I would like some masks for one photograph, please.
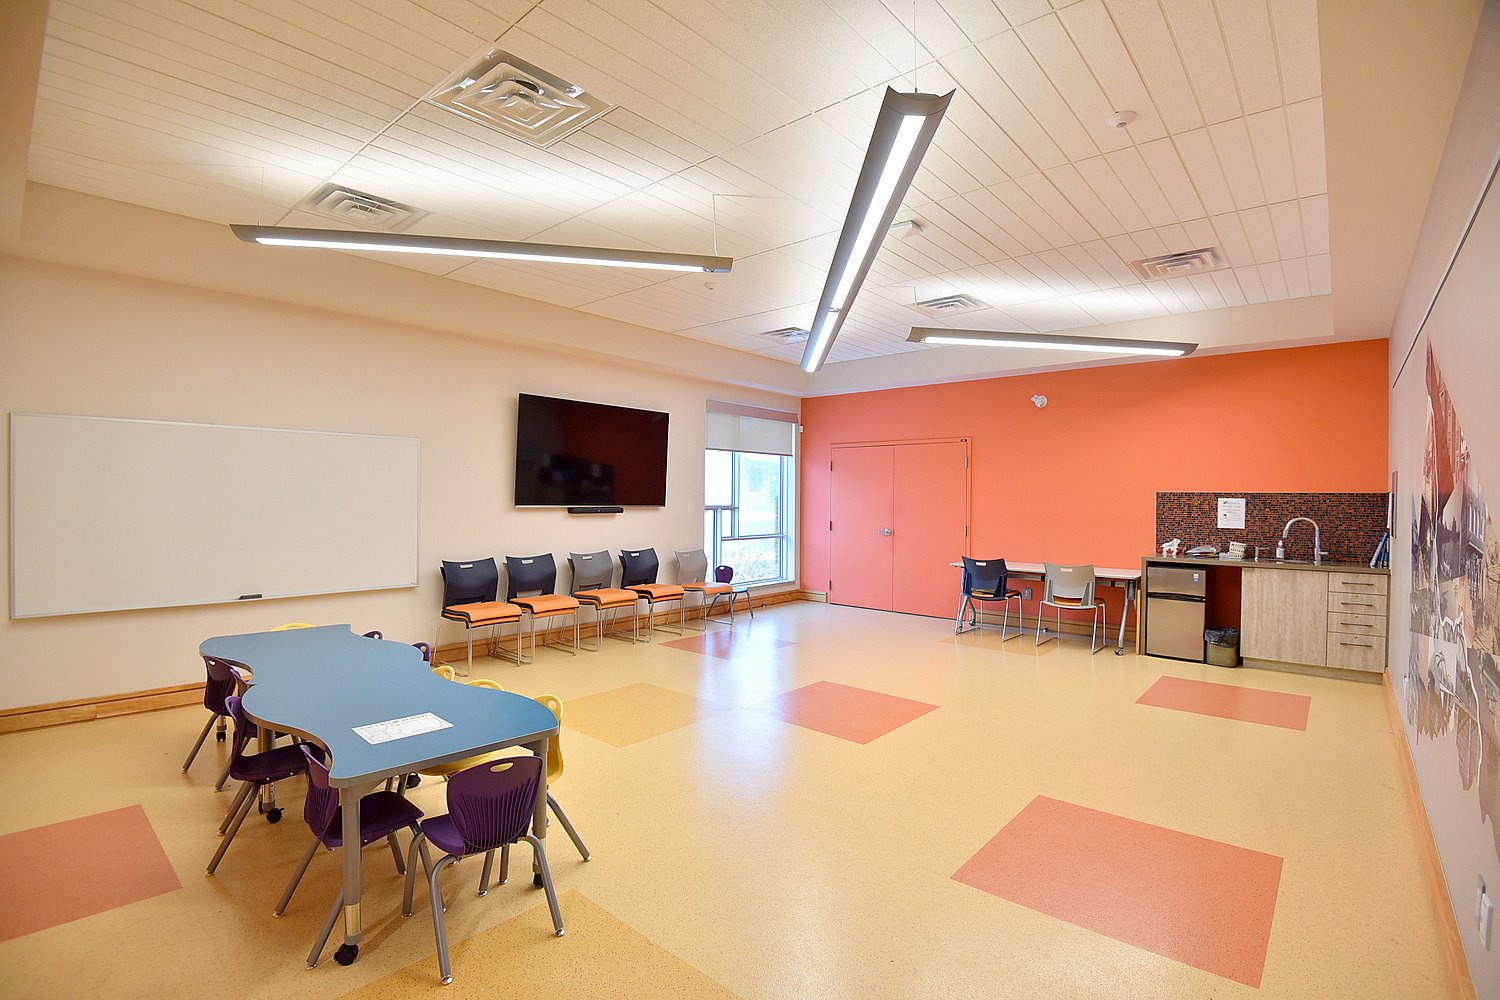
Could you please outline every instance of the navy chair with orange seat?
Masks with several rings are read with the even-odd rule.
[[[679,612],[679,625],[674,634],[683,635],[685,624],[685,591],[681,586],[657,583],[659,560],[653,547],[639,550],[624,550],[620,551],[621,575],[621,588],[636,593],[638,602],[643,601],[647,603],[648,625],[647,643],[654,638],[655,613],[658,604],[669,604],[676,601]]]
[[[467,676],[472,671],[472,631],[477,628],[490,627],[489,655],[500,655],[499,627],[508,624],[519,624],[523,609],[513,604],[497,601],[499,581],[498,566],[493,558],[471,561],[443,561],[441,570],[444,583],[443,605],[440,618],[464,624],[468,641],[468,660],[463,675]]]
[[[570,652],[576,655],[578,651],[578,613],[581,603],[576,597],[556,594],[557,569],[554,558],[550,553],[528,557],[506,557],[507,582],[507,602],[522,608],[525,613],[523,623],[530,638],[530,655],[523,657],[520,631],[517,638],[517,650],[518,662],[532,662],[535,657],[538,622],[571,618],[573,627],[573,643]],[[566,626],[559,624],[559,632]]]

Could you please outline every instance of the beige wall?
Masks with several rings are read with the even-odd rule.
[[[1496,322],[1500,307],[1495,278],[1500,274],[1500,193],[1492,188],[1476,215],[1474,211],[1500,153],[1500,3],[1490,0],[1481,19],[1461,97],[1391,341],[1391,462],[1398,475],[1398,513],[1392,554],[1391,677],[1403,707],[1403,722],[1478,997],[1500,997],[1500,926],[1492,929],[1488,949],[1480,939],[1473,914],[1477,877],[1486,879],[1492,899],[1500,901],[1500,676],[1494,618],[1500,611],[1500,588],[1481,586],[1482,599],[1475,603],[1462,580],[1442,580],[1440,569],[1413,573],[1413,514],[1421,500],[1429,422],[1426,368],[1429,348],[1446,384],[1478,485],[1489,507],[1489,544],[1493,548],[1500,514],[1500,396],[1495,393],[1500,354]],[[1433,600],[1439,593],[1437,617],[1464,618],[1464,642],[1438,644],[1431,637],[1433,622],[1411,610]],[[1456,693],[1435,694],[1430,690],[1438,674],[1450,674]],[[1450,260],[1454,263],[1429,317],[1425,314]],[[1448,661],[1466,660],[1458,669],[1437,664],[1440,651]],[[1453,251],[1469,229],[1456,261]]]
[[[495,343],[356,316],[16,257],[0,257],[0,300],[6,303],[0,334],[0,410],[39,411],[417,436],[422,446],[421,583],[418,589],[279,600],[255,604],[0,621],[0,707],[36,704],[202,680],[196,646],[206,636],[261,629],[287,621],[346,622],[408,641],[433,638],[441,594],[440,559],[650,546],[665,554],[664,579],[672,579],[671,550],[702,544],[704,401],[713,397],[795,410],[796,399],[581,357]],[[572,516],[560,511],[515,510],[511,502],[515,396],[523,391],[662,409],[672,413],[667,507],[609,516]],[[462,632],[450,624],[444,641],[459,641]],[[206,483],[204,503],[212,503],[212,485]]]

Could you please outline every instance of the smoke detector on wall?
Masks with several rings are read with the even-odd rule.
[[[458,70],[427,98],[429,102],[543,149],[611,111],[615,107],[587,91],[500,49],[491,49]]]

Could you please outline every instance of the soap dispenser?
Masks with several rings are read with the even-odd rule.
[[[1275,550],[1275,560],[1280,561],[1284,561],[1285,557],[1285,553],[1284,538],[1283,540],[1279,540]]]

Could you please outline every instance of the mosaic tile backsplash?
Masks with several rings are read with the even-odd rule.
[[[1313,518],[1321,530],[1323,548],[1329,552],[1326,561],[1367,563],[1386,527],[1387,493],[1264,493],[1221,491],[1156,493],[1156,546],[1180,537],[1184,548],[1213,544],[1221,552],[1234,540],[1247,545],[1247,558],[1253,558],[1254,546],[1260,546],[1262,559],[1270,558],[1288,520],[1301,516]],[[1217,527],[1218,500],[1221,496],[1246,499],[1245,529],[1221,529]],[[1286,543],[1288,559],[1312,559],[1312,529],[1304,523],[1294,526]]]

